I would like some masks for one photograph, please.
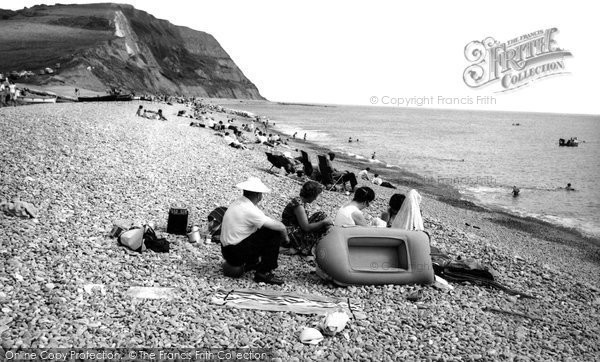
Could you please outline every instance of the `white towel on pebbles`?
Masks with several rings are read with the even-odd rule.
[[[407,230],[424,230],[423,222],[420,209],[421,196],[416,190],[412,189],[406,195],[406,197],[400,209],[391,226],[393,228],[399,228]]]

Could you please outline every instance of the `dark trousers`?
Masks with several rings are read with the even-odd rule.
[[[344,189],[346,183],[349,182],[351,186],[351,189],[354,190],[354,189],[357,184],[357,180],[355,174],[351,172],[347,172],[343,173],[339,172],[334,172],[336,173],[333,173],[334,182],[341,183],[344,185]],[[341,181],[338,182],[338,181],[341,177]]]
[[[258,264],[256,271],[262,273],[267,273],[277,268],[278,264],[279,247],[280,247],[282,236],[280,232],[265,228],[261,228],[238,244],[234,245],[230,245],[222,247],[222,254],[225,260],[230,264],[234,266],[240,266],[246,264]]]

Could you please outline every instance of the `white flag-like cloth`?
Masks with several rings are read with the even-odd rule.
[[[416,190],[412,189],[406,195],[406,197],[402,205],[391,226],[393,228],[399,228],[407,230],[424,230],[423,222],[420,209],[421,195]]]

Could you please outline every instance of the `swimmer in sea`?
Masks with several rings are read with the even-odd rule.
[[[520,189],[515,186],[513,186],[513,191],[512,189],[513,197],[517,197],[519,195],[520,191]]]
[[[349,137],[348,142],[351,143],[352,143],[352,137]]]
[[[571,186],[571,182],[570,184],[569,182],[565,188],[565,190],[570,191],[575,191],[575,189]]]
[[[373,159],[374,160],[376,156],[376,152],[373,152],[372,157],[371,155],[371,159]]]

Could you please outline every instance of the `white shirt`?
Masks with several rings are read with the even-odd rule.
[[[16,85],[14,84],[10,84],[9,87],[10,93],[15,94],[16,92]]]
[[[223,137],[223,138],[228,145],[232,143],[236,143],[234,139],[231,136],[227,135]]]
[[[383,181],[382,180],[380,177],[377,177],[373,179],[372,182],[373,184],[377,185],[381,185]]]
[[[262,136],[256,136],[256,138],[260,143],[264,143],[268,141],[266,137]]]
[[[368,171],[366,170],[362,170],[358,173],[358,177],[362,179],[368,180]]]
[[[336,215],[334,222],[334,226],[353,225],[357,225],[352,217],[352,214],[357,211],[360,212],[360,210],[354,205],[348,204],[341,207]]]
[[[239,244],[243,240],[255,232],[264,225],[264,223],[271,219],[265,215],[262,211],[247,198],[242,196],[231,204],[224,215],[221,230],[221,244],[224,246]]]

